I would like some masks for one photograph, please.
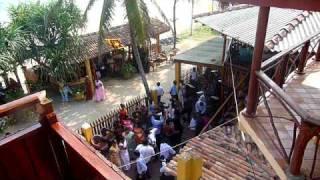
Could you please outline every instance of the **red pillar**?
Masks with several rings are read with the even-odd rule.
[[[320,61],[320,41],[319,39],[318,48],[316,54],[316,61]]]
[[[257,26],[256,37],[253,56],[252,60],[250,76],[248,95],[248,102],[247,106],[246,115],[252,116],[255,114],[256,108],[258,102],[258,98],[259,86],[257,78],[255,72],[260,70],[261,66],[262,58],[263,51],[268,22],[270,7],[260,7]]]
[[[298,66],[298,70],[295,72],[298,74],[304,74],[304,69],[307,59],[308,49],[310,45],[310,41],[307,41],[304,45],[300,53],[300,60]]]

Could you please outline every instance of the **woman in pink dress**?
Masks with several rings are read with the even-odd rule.
[[[97,79],[95,81],[95,97],[94,97],[96,102],[103,101],[105,98],[105,91],[104,86],[101,80]]]

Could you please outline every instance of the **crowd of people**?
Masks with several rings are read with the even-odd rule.
[[[131,170],[133,164],[135,164],[137,179],[147,179],[151,177],[150,170],[152,168],[151,163],[157,160],[161,163],[160,171],[162,178],[168,178],[168,174],[165,167],[167,163],[181,146],[177,146],[182,140],[182,135],[187,127],[197,136],[204,126],[208,123],[209,117],[209,113],[207,109],[208,103],[205,93],[198,91],[197,86],[198,75],[195,68],[191,74],[191,82],[187,85],[181,80],[179,86],[175,80],[167,93],[171,95],[169,102],[163,102],[163,97],[166,92],[159,81],[156,85],[156,91],[157,97],[148,107],[144,106],[138,107],[130,115],[124,104],[120,104],[119,121],[115,122],[113,129],[101,128],[101,135],[97,135],[92,138],[92,144],[97,149],[113,163],[125,171]]]

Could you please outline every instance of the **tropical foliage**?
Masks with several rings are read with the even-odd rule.
[[[52,1],[47,4],[34,3],[24,4],[19,4],[18,6],[9,8],[11,22],[10,26],[23,32],[24,37],[28,43],[28,48],[24,48],[23,51],[28,55],[27,58],[36,61],[39,66],[41,74],[48,77],[48,75],[59,81],[66,81],[78,78],[76,72],[79,66],[77,62],[81,57],[83,52],[82,43],[79,37],[78,30],[84,26],[84,20],[79,9],[74,5],[72,1],[62,0]]]
[[[22,65],[24,60],[26,56],[26,50],[29,44],[29,42],[25,39],[25,35],[23,31],[22,31],[18,28],[10,26],[5,26],[0,24],[0,75],[5,76],[7,72],[16,72],[16,68],[18,65]]]

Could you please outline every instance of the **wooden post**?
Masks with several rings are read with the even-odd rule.
[[[92,99],[94,90],[95,89],[92,72],[91,69],[91,64],[89,59],[86,59],[85,62],[86,73],[88,77],[88,79],[86,81],[87,84],[88,82],[89,88],[87,88],[87,96],[86,98],[87,100]]]
[[[315,59],[316,61],[320,61],[320,39],[318,43],[318,48],[316,54],[316,58]]]
[[[156,52],[157,54],[161,52],[160,40],[159,33],[156,37]]]
[[[261,66],[262,58],[263,51],[268,22],[270,7],[261,7],[260,6],[257,26],[256,37],[253,56],[252,61],[250,76],[248,95],[248,102],[246,112],[245,114],[249,116],[254,116],[256,109],[256,108],[258,101],[258,92],[259,86],[257,78],[255,72],[260,70]]]
[[[301,176],[300,171],[304,155],[305,150],[308,143],[312,138],[314,136],[318,134],[320,130],[319,127],[316,127],[312,125],[302,121],[300,128],[300,131],[297,137],[294,148],[292,157],[290,162],[290,175],[297,176]]]
[[[175,62],[175,79],[178,85],[179,83],[180,85],[181,73],[181,63],[179,62]]]
[[[289,55],[288,54],[282,57],[283,59],[279,66],[278,66],[276,70],[275,81],[280,87],[282,87],[285,81],[285,74],[286,72],[289,59]]]
[[[224,40],[223,45],[223,51],[221,52],[223,52],[222,56],[222,60],[221,61],[223,65],[225,58],[226,44],[226,35],[223,35]]]
[[[298,70],[295,72],[298,74],[304,74],[304,68],[306,64],[307,60],[308,49],[310,45],[310,41],[307,41],[304,45],[300,53],[300,60],[298,66]]]

